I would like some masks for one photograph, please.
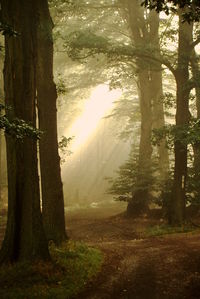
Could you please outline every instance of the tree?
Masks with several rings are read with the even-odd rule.
[[[193,167],[194,174],[193,175],[193,182],[192,180],[193,185],[192,190],[193,194],[195,194],[194,198],[194,202],[199,202],[200,196],[200,147],[199,142],[195,141],[193,147],[193,152],[194,156]],[[200,89],[199,85],[200,73],[199,61],[198,56],[195,50],[196,49],[193,49],[191,57],[191,63],[192,73],[194,80],[196,86],[195,86],[196,106],[196,115],[195,119],[198,121],[200,118]],[[195,191],[194,189],[195,186]]]
[[[162,100],[162,78],[161,63],[157,62],[153,62],[149,59],[144,59],[137,58],[137,70],[141,116],[141,130],[139,154],[138,165],[138,173],[137,182],[138,186],[134,192],[132,199],[129,203],[127,209],[127,213],[130,215],[138,215],[146,210],[151,197],[149,193],[149,184],[147,178],[147,172],[150,175],[152,151],[151,136],[152,132],[152,128],[161,128],[164,124],[164,114]],[[150,12],[145,20],[144,11],[137,0],[135,1],[127,1],[126,5],[128,17],[128,21],[131,31],[133,39],[134,47],[138,49],[146,48],[159,54],[160,50],[158,31],[159,29],[159,16],[154,12]],[[166,180],[168,167],[168,157],[167,150],[162,142],[159,147],[160,172],[163,180]],[[149,180],[152,181],[152,180],[149,176]]]
[[[99,53],[106,54],[110,61],[120,59],[124,63],[128,62],[137,67],[138,76],[145,75],[138,82],[142,87],[140,91],[144,100],[146,96],[146,105],[141,105],[141,109],[149,108],[145,118],[145,126],[148,118],[148,137],[143,139],[148,140],[148,144],[144,152],[146,156],[151,157],[152,149],[150,139],[151,130],[149,129],[152,125],[152,99],[157,97],[155,94],[161,93],[161,89],[156,83],[161,80],[161,67],[166,67],[170,70],[174,77],[176,82],[176,102],[177,106],[176,121],[176,128],[174,128],[174,143],[175,163],[174,180],[171,204],[170,221],[176,224],[180,224],[184,221],[186,194],[187,170],[187,147],[188,143],[185,138],[188,133],[190,113],[189,110],[189,97],[191,89],[194,87],[193,80],[190,76],[189,64],[194,46],[198,44],[199,40],[198,35],[195,41],[192,41],[192,23],[183,22],[188,12],[188,7],[177,11],[179,14],[178,37],[179,40],[176,52],[165,48],[160,50],[158,40],[158,29],[156,23],[158,23],[158,15],[146,11],[144,18],[144,13],[139,6],[139,2],[127,1],[121,1],[119,9],[125,9],[127,14],[131,12],[132,16],[129,23],[132,35],[131,43],[126,41],[124,42],[118,38],[116,42],[104,35],[93,34],[90,29],[83,32],[77,31],[69,36],[68,43],[69,54],[74,58],[87,58],[91,55]],[[155,70],[157,70],[154,88],[150,88]],[[149,159],[141,159],[140,170],[144,169],[144,161]],[[147,186],[145,192],[137,198],[144,198],[148,193]],[[110,3],[110,7],[115,8],[119,1]],[[154,44],[151,38],[151,28],[154,37]],[[157,89],[157,93],[153,94],[153,89]],[[87,2],[87,9],[91,3]],[[150,100],[148,97],[148,93],[152,97]],[[171,27],[172,32],[177,30]],[[152,22],[153,18],[157,22]],[[182,5],[185,6],[185,1]]]
[[[44,132],[42,137],[39,142],[40,160],[42,195],[42,203],[43,221],[46,235],[48,240],[52,240],[57,244],[58,244],[66,239],[65,224],[64,203],[63,188],[61,179],[60,160],[58,152],[57,127],[57,113],[56,102],[57,96],[56,87],[53,78],[53,49],[52,30],[53,26],[48,7],[48,2],[45,0],[41,1],[36,1],[37,7],[37,57],[36,74],[37,96],[37,101],[39,124],[40,130]]]
[[[3,143],[2,132],[0,132],[0,205],[1,207],[2,199],[2,153]],[[3,104],[3,58],[4,58],[1,52],[0,55],[0,103]],[[2,114],[2,110],[1,108],[3,107],[0,107],[0,119],[3,115]]]
[[[7,134],[6,136],[7,148],[8,184],[8,218],[5,236],[0,254],[0,262],[13,262],[21,260],[49,259],[49,255],[47,243],[43,228],[40,207],[39,182],[37,164],[37,140],[34,138],[24,137],[23,141]],[[18,37],[5,35],[5,59],[4,78],[5,100],[6,107],[12,107],[6,111],[10,123],[16,118],[22,119],[31,124],[31,126],[36,127],[36,118],[35,105],[36,87],[35,83],[36,79],[35,69],[36,57],[35,53],[36,45],[36,13],[34,1],[2,0],[1,5],[2,20],[14,28],[19,33]]]
[[[198,22],[200,19],[200,5],[199,0],[143,0],[145,1],[140,2],[148,8],[153,9],[154,9],[158,12],[165,11],[168,15],[170,12],[174,12],[173,13],[178,11],[178,9],[186,9],[182,11],[182,15],[183,19],[182,20],[189,22],[194,21]]]
[[[177,105],[176,110],[176,122],[177,128],[188,124],[190,119],[189,106],[189,96],[191,89],[189,82],[189,63],[192,49],[190,45],[192,40],[192,25],[187,24],[182,22],[182,18],[179,13],[179,30],[178,53],[178,57],[177,66],[175,74],[176,84],[177,85],[176,100]],[[182,224],[185,219],[185,209],[186,201],[185,194],[187,171],[187,144],[185,144],[180,140],[176,140],[174,145],[175,159],[174,179],[173,190],[172,204],[171,217],[170,221],[174,224]]]
[[[199,1],[185,0],[186,1],[166,0],[159,1],[157,0],[146,0],[142,3],[151,9],[155,9],[158,11],[164,11],[168,14],[170,11],[179,13],[179,31],[178,54],[178,58],[177,67],[174,73],[177,87],[176,100],[177,104],[176,117],[176,124],[179,129],[188,124],[190,119],[189,104],[189,96],[191,89],[196,86],[190,82],[194,82],[198,73],[197,65],[194,62],[194,47],[200,42],[199,35],[194,42],[193,39],[193,29],[192,22],[194,21],[199,22],[200,5]],[[170,222],[174,224],[182,224],[185,219],[185,212],[186,198],[185,193],[187,178],[187,143],[179,139],[175,140],[174,146],[175,148],[175,166],[174,175],[173,192],[170,215]],[[193,79],[189,79],[189,64],[191,60]],[[197,143],[194,147],[196,152],[195,156],[196,162],[198,159],[198,150],[196,150]],[[182,139],[185,139],[186,130],[182,135]],[[198,172],[198,168],[195,164],[196,172]],[[199,108],[197,105],[197,115]],[[198,96],[198,90],[196,94]]]

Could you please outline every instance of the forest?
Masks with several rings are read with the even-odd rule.
[[[0,299],[200,299],[200,47],[200,0],[0,0]]]

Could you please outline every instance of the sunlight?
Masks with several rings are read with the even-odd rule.
[[[70,150],[73,152],[77,150],[81,145],[87,141],[87,140],[96,129],[100,121],[107,113],[111,111],[114,101],[120,97],[122,93],[120,89],[109,90],[109,86],[105,84],[101,84],[95,88],[92,92],[90,97],[85,104],[83,108],[82,113],[72,125],[67,134],[67,136],[74,136],[73,141],[70,146]]]

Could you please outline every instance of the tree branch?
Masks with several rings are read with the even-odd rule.
[[[74,38],[72,37],[67,44],[67,47],[69,56],[75,59],[87,58],[91,55],[98,54],[102,54],[106,55],[111,58],[112,56],[117,58],[121,57],[136,58],[144,59],[150,62],[156,62],[165,65],[172,73],[176,78],[176,70],[171,63],[167,58],[161,55],[156,55],[153,51],[153,49],[147,49],[143,50],[142,48],[134,48],[133,46],[125,45],[117,46],[119,45],[112,45],[107,39],[88,33],[81,32],[77,33],[76,31]],[[81,54],[83,50],[88,50],[88,53]]]
[[[191,47],[193,48],[200,43],[200,35],[198,38],[191,43]]]

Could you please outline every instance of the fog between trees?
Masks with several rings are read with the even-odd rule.
[[[137,1],[120,1],[114,2],[104,1],[100,4],[81,1],[75,1],[69,5],[62,3],[57,11],[52,1],[52,14],[56,25],[54,30],[55,46],[55,74],[59,74],[58,85],[66,87],[65,93],[59,96],[60,106],[71,106],[74,113],[85,99],[89,97],[90,92],[102,84],[109,84],[111,89],[119,88],[122,94],[119,101],[117,98],[109,117],[101,120],[103,129],[99,128],[92,135],[88,142],[83,143],[83,148],[71,154],[63,166],[63,174],[69,172],[65,183],[70,199],[78,197],[80,201],[92,202],[108,196],[99,196],[98,188],[100,179],[104,190],[121,200],[128,200],[128,213],[137,215],[147,211],[150,204],[155,203],[162,207],[164,214],[168,216],[170,222],[183,223],[185,216],[185,204],[198,203],[198,170],[194,168],[198,154],[194,148],[198,147],[198,103],[198,61],[198,23],[191,24],[183,23],[181,15],[184,11],[179,11],[179,15],[173,14],[166,16],[163,12],[159,15],[141,7]],[[60,118],[70,119],[61,107]],[[110,188],[107,181],[102,180],[104,176],[112,177]],[[61,122],[61,136],[65,125]],[[115,139],[107,151],[111,138]],[[65,71],[65,60],[69,60]],[[92,177],[93,182],[91,188],[89,183]],[[105,134],[112,135],[105,140]],[[116,169],[121,163],[121,170]],[[71,143],[75,142],[76,135]],[[66,58],[66,50],[69,58]],[[119,173],[113,174],[113,170]],[[131,152],[128,157],[127,151]],[[71,173],[71,162],[73,169]],[[106,96],[102,95],[106,101]],[[99,89],[99,98],[101,93]],[[105,172],[106,168],[110,170]]]
[[[64,218],[64,205],[69,206],[97,204],[115,199],[127,202],[127,216],[134,217],[148,214],[151,208],[156,207],[162,209],[162,214],[171,225],[182,225],[186,218],[186,206],[199,204],[199,86],[199,22],[186,22],[182,15],[188,11],[184,7],[166,16],[162,11],[160,15],[141,6],[138,0],[110,1],[86,1],[82,0],[70,1],[53,0],[42,4],[38,1],[34,4],[32,17],[31,1],[27,2],[22,10],[17,0],[12,0],[10,4],[13,12],[18,10],[21,20],[11,17],[7,1],[2,1],[2,20],[11,26],[11,33],[3,32],[5,36],[5,63],[4,80],[6,116],[11,123],[17,118],[24,120],[43,132],[38,143],[35,139],[27,140],[26,133],[24,142],[14,139],[7,126],[1,125],[7,134],[9,206],[7,233],[4,243],[2,259],[14,260],[26,257],[32,252],[37,252],[39,246],[35,237],[37,229],[41,234],[41,243],[45,232],[47,239],[58,243],[66,238]],[[37,161],[39,156],[44,232],[41,221],[40,200]],[[25,233],[21,229],[31,214],[35,214],[38,221],[33,220]],[[58,144],[60,144],[61,165],[63,186],[61,180],[58,152]],[[26,234],[30,231],[32,248],[27,247]],[[47,243],[42,244],[44,250],[42,254],[48,258]],[[26,209],[26,196],[30,198],[30,210]],[[28,84],[24,92],[23,82],[26,78]],[[33,184],[23,179],[25,175],[30,178]],[[5,177],[1,182],[1,189],[5,187]],[[19,244],[13,242],[20,235]],[[39,142],[38,155],[35,148]],[[30,169],[22,165],[26,162]],[[13,244],[8,252],[8,244]],[[4,149],[1,142],[1,154]]]

